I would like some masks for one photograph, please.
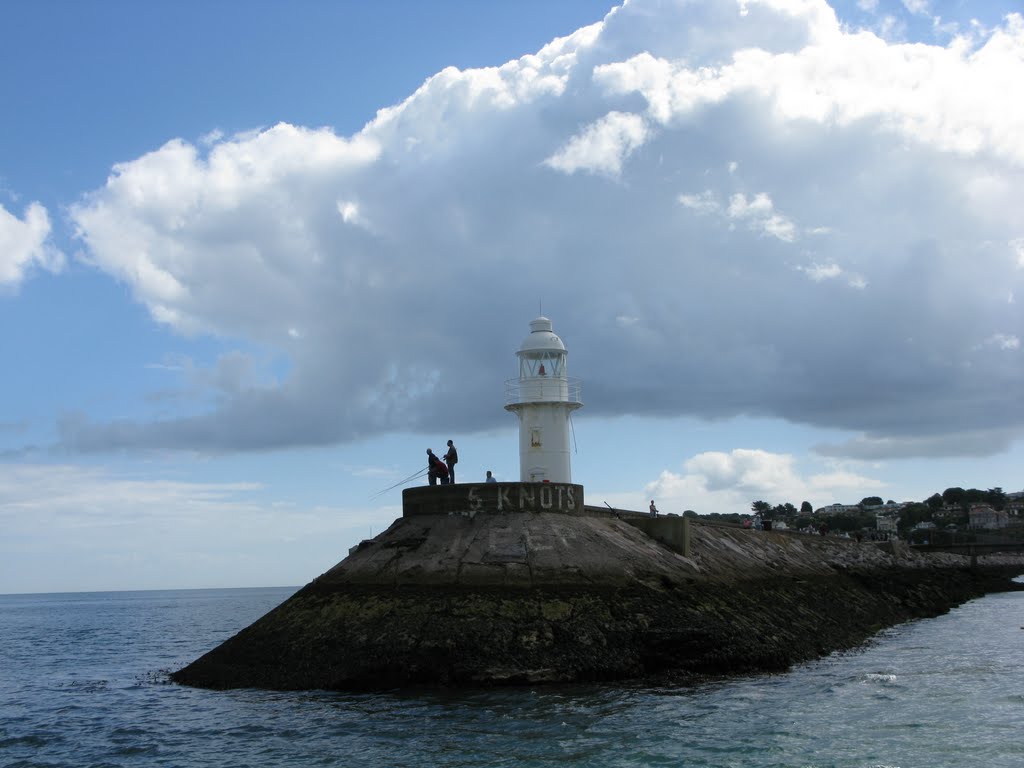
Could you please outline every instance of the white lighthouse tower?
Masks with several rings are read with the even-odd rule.
[[[570,441],[570,413],[582,406],[579,380],[568,378],[566,364],[567,352],[563,342],[552,330],[552,322],[542,315],[530,323],[531,331],[516,354],[519,359],[519,377],[506,382],[506,409],[517,414],[520,428],[520,482],[571,483]]]

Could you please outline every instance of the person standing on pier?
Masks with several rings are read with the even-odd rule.
[[[449,483],[455,483],[455,465],[458,461],[458,454],[452,440],[450,438],[447,442],[448,450],[443,458],[448,470]]]
[[[657,517],[658,513],[654,500],[650,500],[649,513],[651,517]]]

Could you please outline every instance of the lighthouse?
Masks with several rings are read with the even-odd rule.
[[[520,465],[520,482],[571,483],[570,438],[570,413],[581,407],[580,380],[567,377],[567,351],[561,339],[553,332],[551,319],[541,316],[530,322],[530,332],[518,349],[519,376],[506,382],[506,409],[517,414],[519,421]]]

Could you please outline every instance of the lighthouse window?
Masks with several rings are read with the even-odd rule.
[[[564,375],[564,359],[563,355],[553,354],[521,359],[521,376],[526,377],[560,377]]]
[[[530,448],[538,448],[542,447],[541,434],[541,430],[538,428],[533,428],[530,432]]]

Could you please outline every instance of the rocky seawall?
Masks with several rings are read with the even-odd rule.
[[[574,511],[449,510],[435,515],[425,508],[400,520],[262,618],[171,677],[177,682],[200,687],[367,690],[416,685],[468,686],[609,680],[657,676],[660,680],[783,670],[792,664],[856,646],[881,629],[914,618],[937,615],[987,592],[1022,588],[1010,579],[1024,572],[1020,557],[985,558],[972,570],[966,557],[945,554],[921,555],[903,548],[779,532],[761,532],[697,523],[689,525],[686,551],[672,549],[618,516],[582,507],[582,494]]]

